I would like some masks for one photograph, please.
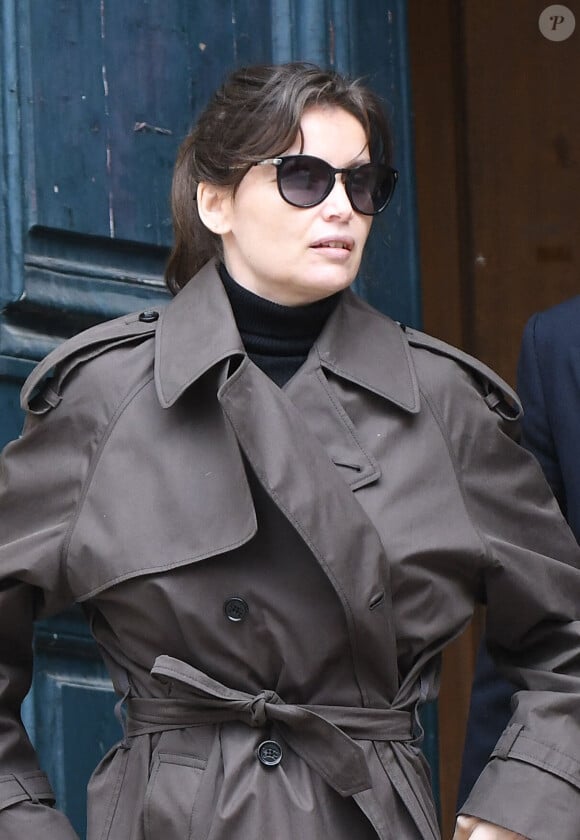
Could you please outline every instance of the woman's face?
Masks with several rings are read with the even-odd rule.
[[[238,283],[262,297],[284,305],[298,305],[319,300],[349,286],[356,276],[373,218],[354,211],[346,194],[341,175],[336,176],[332,191],[320,204],[309,208],[297,208],[284,201],[278,192],[275,165],[253,166],[243,179],[235,195],[228,194],[223,207],[224,223],[221,231],[226,269]],[[371,161],[364,130],[356,118],[341,108],[313,107],[305,112],[301,124],[302,135],[283,154],[306,154],[322,158],[336,168],[357,166]]]

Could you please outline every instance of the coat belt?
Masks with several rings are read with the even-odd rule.
[[[318,705],[286,704],[274,691],[266,690],[254,695],[225,686],[187,663],[168,656],[159,656],[150,673],[158,678],[171,680],[189,688],[188,698],[128,698],[126,705],[126,730],[128,737],[172,729],[239,720],[256,729],[274,721],[279,726],[289,746],[332,787],[342,796],[350,796],[373,786],[363,750],[354,740],[387,741],[409,741],[413,739],[411,713],[402,710]]]

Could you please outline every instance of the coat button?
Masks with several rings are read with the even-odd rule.
[[[238,596],[234,596],[227,599],[224,604],[224,613],[229,620],[233,622],[240,622],[245,620],[249,611],[248,605],[244,599]]]
[[[139,317],[139,321],[146,323],[156,322],[159,318],[159,313],[155,310],[150,309],[144,311],[140,313]]]
[[[265,766],[272,767],[277,765],[281,762],[282,756],[282,749],[279,743],[273,740],[267,740],[260,743],[257,749],[257,755],[260,762]]]

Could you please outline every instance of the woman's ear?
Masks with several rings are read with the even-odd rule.
[[[212,232],[218,235],[223,235],[229,232],[232,201],[232,193],[231,188],[212,184],[203,181],[198,184],[197,191],[197,203],[199,216],[203,224]]]

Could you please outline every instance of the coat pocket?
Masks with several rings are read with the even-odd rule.
[[[191,840],[192,820],[197,795],[206,765],[206,761],[191,756],[160,752],[154,758],[145,798],[144,811],[144,828],[145,840]]]

